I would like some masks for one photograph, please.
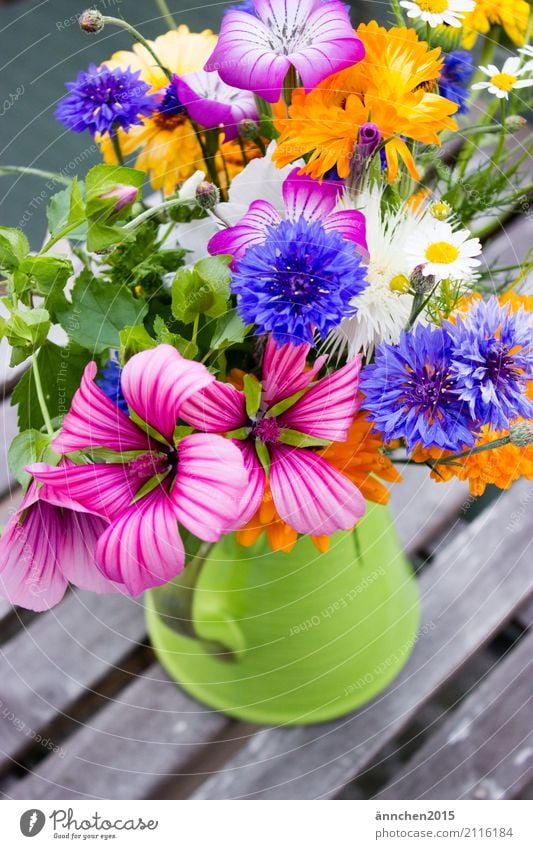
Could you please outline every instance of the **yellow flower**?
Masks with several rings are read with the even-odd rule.
[[[487,34],[492,25],[501,25],[508,36],[516,45],[524,45],[530,11],[529,3],[524,0],[477,0],[474,11],[465,16],[463,27],[463,46],[469,49],[474,45],[479,34]]]
[[[421,42],[414,30],[403,28],[385,29],[373,22],[360,26],[357,32],[365,47],[366,55],[361,62],[325,80],[320,87],[306,95],[299,91],[295,92],[288,117],[275,121],[280,136],[274,158],[280,168],[302,155],[309,156],[301,171],[319,179],[335,165],[341,178],[348,177],[351,159],[361,125],[369,121],[377,125],[384,140],[388,140],[385,146],[389,181],[396,179],[400,158],[414,179],[420,178],[409,147],[399,135],[427,144],[440,144],[438,132],[444,129],[454,130],[458,126],[450,116],[457,111],[457,105],[439,95],[436,86],[442,64],[440,48],[430,50],[425,42]]]
[[[126,156],[141,148],[134,166],[149,173],[152,188],[163,190],[165,194],[173,194],[177,184],[185,180],[199,168],[204,168],[201,148],[191,123],[185,115],[156,113],[150,118],[144,119],[143,125],[133,126],[128,133],[119,132],[119,139],[122,151]],[[205,30],[201,33],[191,33],[184,24],[177,29],[168,32],[149,43],[162,63],[171,73],[181,75],[200,70],[214,49],[218,37],[209,30]],[[130,68],[134,71],[141,71],[141,78],[151,85],[151,92],[164,91],[170,81],[144,46],[136,43],[131,51],[117,51],[105,64],[109,67]],[[99,140],[105,162],[116,163],[116,157],[108,136]]]
[[[387,456],[382,453],[383,441],[378,433],[373,432],[371,423],[367,421],[365,412],[360,412],[356,417],[349,431],[347,442],[335,443],[319,452],[328,462],[356,485],[366,499],[381,504],[386,504],[389,498],[389,491],[382,481],[394,483],[402,480],[401,476],[394,465]],[[262,504],[257,513],[237,535],[237,539],[240,544],[247,547],[254,543],[265,530],[270,547],[275,551],[291,552],[298,538],[298,533],[281,519],[275,508],[270,490],[267,484]],[[329,536],[311,536],[319,551],[323,552],[328,549],[330,540]]]

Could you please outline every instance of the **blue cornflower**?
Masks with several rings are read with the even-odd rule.
[[[105,395],[115,403],[119,409],[128,414],[128,406],[121,389],[121,374],[122,370],[117,360],[111,357],[107,362],[96,381],[97,385],[101,388]]]
[[[518,417],[533,418],[533,403],[525,393],[528,381],[533,379],[533,327],[531,323],[531,314],[523,311],[511,312],[508,305],[501,306],[495,296],[487,301],[480,300],[473,305],[464,317],[458,317],[455,323],[447,323],[452,349],[452,373],[457,384],[461,399],[468,404],[471,416],[481,425],[489,425],[495,430],[505,430]]]
[[[447,333],[440,328],[418,325],[413,331],[402,333],[398,346],[383,343],[377,347],[374,363],[365,367],[361,375],[361,389],[365,397],[364,405],[377,429],[383,433],[385,442],[403,438],[410,452],[419,444],[426,448],[436,448],[459,451],[474,444],[474,435],[467,404],[459,399],[451,369],[451,346]]]
[[[366,286],[365,273],[352,242],[347,241],[336,231],[327,231],[319,221],[307,221],[303,216],[294,221],[285,220],[275,227],[269,226],[265,242],[250,247],[239,261],[232,282],[232,292],[238,296],[238,309],[245,323],[256,324],[260,334],[271,332],[275,341],[280,345],[289,342],[298,345],[305,343],[313,344],[315,328],[323,339],[331,329],[336,328],[344,317],[353,315],[356,310],[350,303]]]
[[[178,78],[175,74],[171,81],[164,90],[163,95],[158,107],[158,112],[164,115],[172,116],[185,114],[186,110],[179,98],[177,90],[177,84]]]
[[[231,11],[245,12],[258,18],[257,12],[255,6],[254,0],[242,0],[242,2],[230,5],[224,10],[224,14]]]
[[[469,52],[464,50],[458,50],[449,53],[444,57],[444,62],[439,81],[439,91],[442,96],[458,104],[459,105],[458,114],[463,114],[469,110],[466,104],[468,97],[468,92],[467,85],[474,73],[474,66]]]
[[[134,72],[129,69],[115,68],[111,69],[104,65],[98,68],[92,63],[87,72],[81,70],[75,82],[65,84],[70,93],[59,102],[55,115],[67,128],[75,132],[89,130],[92,135],[110,133],[117,126],[126,131],[133,125],[142,123],[141,116],[150,116],[157,107],[157,96],[148,94],[150,86],[140,79],[140,71]]]

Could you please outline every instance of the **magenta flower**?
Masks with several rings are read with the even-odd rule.
[[[365,49],[353,30],[346,5],[338,0],[254,0],[256,16],[240,10],[231,10],[224,15],[219,38],[213,53],[205,65],[206,71],[218,71],[223,80],[229,85],[255,92],[268,101],[277,103],[287,73],[292,65],[300,76],[306,91],[315,87],[325,78],[354,64],[363,58]]]
[[[96,565],[95,550],[97,541],[109,525],[105,519],[86,512],[80,504],[46,486],[39,488],[33,480],[18,511],[11,517],[0,540],[0,594],[12,604],[36,611],[49,609],[61,600],[70,582],[83,589],[101,593],[115,592],[121,588],[105,578]]]
[[[266,474],[260,458],[269,457],[269,481],[274,503],[281,518],[299,532],[320,535],[352,528],[365,512],[365,501],[357,487],[311,448],[293,446],[287,442],[296,432],[320,440],[345,441],[351,424],[360,404],[358,388],[361,357],[357,358],[332,374],[313,383],[313,379],[326,360],[320,356],[306,372],[306,358],[311,346],[286,344],[279,349],[269,337],[264,357],[262,389],[259,409],[254,416],[247,415],[245,395],[230,385],[215,381],[187,401],[181,409],[182,419],[211,434],[240,430],[243,438],[235,440],[242,453],[249,477],[248,489],[245,499],[247,510],[241,518],[243,524],[253,516],[261,504],[265,488]],[[290,405],[281,404],[291,398]]]
[[[115,461],[57,468],[36,464],[27,469],[40,481],[110,522],[96,545],[96,559],[99,567],[109,579],[123,584],[135,596],[146,588],[166,583],[184,568],[185,553],[178,522],[199,539],[216,542],[222,534],[236,529],[242,511],[241,501],[247,486],[247,477],[241,454],[230,440],[207,433],[192,434],[175,443],[174,432],[183,404],[215,380],[205,367],[185,359],[170,345],[161,345],[154,349],[137,354],[125,365],[121,376],[122,392],[131,410],[159,436],[150,436],[110,400],[95,384],[96,364],[89,364],[53,448],[60,453],[87,451],[97,455],[99,450],[118,452]],[[134,452],[124,458],[119,452]]]
[[[243,119],[259,120],[259,115],[253,94],[231,86],[224,82],[217,72],[209,73],[205,69],[179,77],[175,77],[175,84],[178,98],[192,120],[208,129],[220,127],[224,129],[225,141],[235,140],[239,135],[238,124]]]
[[[331,180],[320,183],[307,175],[299,175],[296,167],[284,181],[282,191],[285,210],[285,220],[296,222],[302,218],[308,223],[319,222],[327,232],[335,231],[348,241],[353,243],[363,252],[367,252],[365,218],[361,212],[351,209],[335,210],[342,187]],[[230,254],[237,260],[244,255],[249,247],[265,243],[271,227],[278,227],[284,219],[272,203],[259,199],[251,203],[247,212],[236,225],[221,230],[209,240],[208,249],[211,254]]]

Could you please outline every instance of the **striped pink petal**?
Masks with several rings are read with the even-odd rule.
[[[251,245],[264,243],[269,227],[278,225],[281,220],[279,213],[270,202],[262,200],[255,200],[250,206],[246,213],[235,226],[225,228],[214,235],[208,243],[208,250],[211,255],[226,254],[231,255],[236,258],[242,257],[246,251]]]
[[[122,392],[128,404],[140,418],[165,438],[168,442],[172,442],[180,408],[193,393],[205,387],[215,379],[202,364],[185,359],[171,345],[163,344],[155,348],[134,355],[124,367],[121,377]]]
[[[248,476],[248,484],[242,499],[242,510],[239,522],[239,526],[243,526],[255,515],[261,504],[263,499],[265,489],[266,479],[265,473],[259,460],[252,440],[247,439],[243,441],[239,440],[234,440],[234,444],[238,447],[242,454],[246,471]]]
[[[363,214],[356,210],[338,210],[329,214],[322,223],[327,232],[334,230],[338,232],[346,239],[353,242],[361,248],[362,252],[366,255],[368,251],[366,239],[366,220]]]
[[[230,384],[215,381],[187,400],[180,411],[181,418],[189,424],[204,432],[217,433],[224,433],[245,426],[248,420],[246,412],[244,393],[240,392]]]
[[[97,542],[107,529],[109,522],[97,516],[86,513],[64,510],[61,516],[61,528],[59,560],[63,574],[68,581],[81,589],[103,594],[123,592],[125,588],[108,580],[98,567],[95,560]]]
[[[119,464],[110,464],[76,465],[52,467],[42,463],[37,463],[27,467],[27,471],[46,486],[46,497],[54,500],[54,494],[57,498],[55,504],[68,506],[72,509],[87,511],[112,520],[131,504],[133,498],[150,474],[141,479],[131,466]]]
[[[339,530],[350,530],[365,513],[365,501],[358,488],[320,456],[309,450],[288,447],[280,443],[271,447],[270,485],[274,503],[281,518],[297,531],[316,535],[331,534]]]
[[[185,552],[178,528],[176,511],[165,487],[160,486],[122,512],[99,539],[96,550],[96,557],[99,567],[110,580],[123,584],[132,595],[138,595],[146,589],[166,583],[182,571],[185,561]]]
[[[290,221],[296,221],[302,216],[308,221],[324,219],[332,212],[336,204],[339,193],[339,186],[332,181],[325,181],[320,183],[307,175],[298,173],[300,168],[295,168],[284,181],[282,191],[287,217]]]
[[[102,447],[117,451],[148,450],[149,442],[146,436],[102,391],[93,381],[98,367],[92,362],[86,366],[80,386],[73,398],[70,410],[64,418],[60,433],[51,444],[56,453],[64,454],[85,449]]]
[[[345,441],[355,414],[360,407],[361,401],[358,395],[359,377],[361,366],[361,357],[357,356],[345,366],[317,382],[292,406],[277,419],[281,426],[298,430],[311,436],[334,441]]]
[[[327,357],[318,357],[312,367],[306,371],[306,358],[310,349],[309,345],[294,346],[288,342],[279,348],[270,336],[266,346],[263,363],[263,401],[267,407],[271,407],[281,400],[286,398],[307,387],[325,362]]]
[[[194,434],[181,440],[178,449],[178,471],[171,494],[179,520],[189,531],[200,539],[213,542],[218,540],[222,534],[238,529],[242,511],[242,500],[248,484],[248,477],[241,452],[230,440],[211,434]]]

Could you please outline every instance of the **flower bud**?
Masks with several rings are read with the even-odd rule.
[[[198,204],[202,209],[207,210],[213,209],[220,201],[220,191],[215,185],[207,181],[203,181],[196,187],[196,200]]]
[[[510,433],[510,443],[517,447],[526,447],[533,444],[533,421],[522,421],[524,422],[519,422],[512,426]]]
[[[79,23],[80,27],[83,31],[91,34],[98,33],[104,28],[104,17],[101,12],[95,9],[87,9],[79,16]]]
[[[436,281],[434,275],[424,275],[423,271],[424,267],[423,265],[418,265],[411,274],[410,282],[412,287],[417,294],[425,294],[430,292],[434,288]]]
[[[452,209],[448,203],[444,201],[438,201],[431,204],[429,210],[432,217],[439,221],[444,221],[449,218],[452,212]]]
[[[238,124],[238,130],[239,134],[242,139],[251,140],[257,139],[259,136],[259,127],[256,121],[252,119],[248,118],[243,118]]]
[[[517,115],[512,115],[507,118],[506,122],[505,127],[508,133],[512,134],[517,132],[523,128],[526,125],[527,121],[523,116]]]
[[[371,156],[375,151],[379,145],[382,139],[382,135],[378,126],[371,122],[366,122],[360,127],[358,139],[358,152],[363,156]]]
[[[100,198],[112,198],[116,199],[114,210],[114,213],[118,213],[122,209],[129,204],[133,203],[137,197],[138,189],[133,186],[123,184],[119,184],[113,189],[107,192],[101,194]]]

